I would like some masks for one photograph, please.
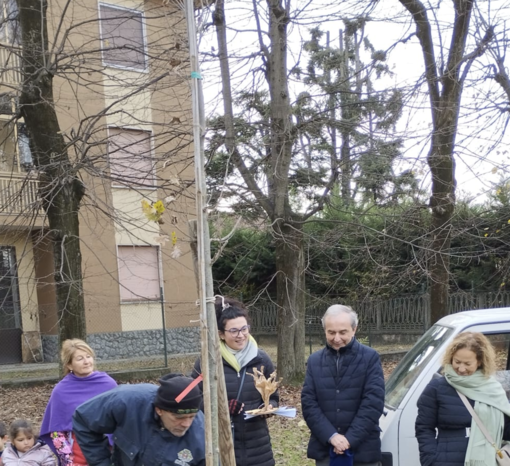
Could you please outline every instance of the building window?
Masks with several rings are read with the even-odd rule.
[[[146,131],[131,130],[116,128],[109,128],[108,149],[110,168],[110,172],[114,186],[150,187],[154,187],[154,177],[153,162],[151,147],[151,133]]]
[[[141,70],[146,70],[146,49],[143,19],[143,15],[140,11],[116,7],[111,5],[100,4],[100,26],[103,56],[103,63],[108,66],[112,66]]]
[[[18,8],[15,0],[0,0],[0,43],[12,45],[19,45],[21,34],[19,25]]]
[[[18,124],[18,147],[20,164],[25,171],[29,171],[33,166],[33,160],[31,151],[30,146],[30,142],[27,129],[25,124]]]
[[[155,300],[160,300],[160,282],[159,271],[158,248],[151,246],[118,246],[119,276],[121,302],[132,301]]]
[[[14,247],[6,246],[0,246],[0,329],[21,328],[21,320],[19,300],[18,282],[15,251]]]

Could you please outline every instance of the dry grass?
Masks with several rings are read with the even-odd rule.
[[[281,405],[297,407],[297,416],[294,420],[275,416],[268,419],[276,465],[287,466],[313,466],[314,462],[306,458],[306,449],[310,433],[303,419],[301,412],[300,395],[301,387],[282,386],[280,390]],[[41,386],[29,387],[0,387],[0,398],[2,402],[2,411],[0,420],[9,423],[18,418],[25,418],[34,423],[37,428],[40,424],[45,407],[55,384],[46,384]],[[385,363],[383,366],[386,376],[393,370],[395,363]],[[150,382],[157,383],[157,378],[147,379],[131,380],[130,383]],[[184,358],[176,364],[188,364],[192,358],[188,356],[188,362]]]
[[[111,360],[97,361],[97,369],[106,372],[135,371],[150,369],[164,368],[164,356],[156,356],[152,357],[136,358],[121,360]],[[58,367],[55,365],[50,366],[47,364],[41,365],[41,369],[35,364],[25,366],[21,364],[13,367],[12,370],[4,370],[0,365],[0,381],[6,381],[33,379],[58,378]],[[183,373],[188,373],[192,370],[197,355],[168,355],[168,370]],[[273,338],[269,339],[261,339],[260,345],[268,354],[274,363],[276,363],[277,357],[277,346]],[[383,345],[377,345],[373,347],[380,352],[389,351],[408,350],[411,345],[388,344]],[[311,346],[307,343],[305,350],[305,359],[312,353],[323,348],[323,344],[314,341]]]
[[[306,458],[306,450],[310,434],[301,414],[300,394],[301,386],[284,386],[280,388],[281,405],[297,407],[297,416],[294,420],[275,416],[268,419],[276,465],[289,466],[313,466],[315,462]],[[40,425],[46,404],[53,388],[54,384],[47,384],[35,387],[0,387],[0,397],[3,406],[0,420],[8,423],[17,418],[25,418],[33,422],[36,426]],[[164,366],[164,357],[111,361],[98,361],[98,369],[109,372],[159,368]],[[11,379],[37,378],[50,376],[57,377],[58,373],[56,368],[42,370],[18,370],[7,373],[2,372],[0,376],[2,380]],[[168,357],[168,372],[174,371],[186,373],[191,371],[196,355],[181,355]],[[276,363],[276,344],[269,341],[262,341],[260,345],[268,353],[272,360]],[[410,348],[404,345],[385,345],[374,347],[379,351],[394,351]],[[396,364],[395,362],[383,363],[386,377],[392,371]],[[147,382],[157,383],[157,377],[146,380],[131,380],[130,383]],[[322,344],[316,343],[312,345],[312,352],[323,348]],[[310,353],[310,348],[308,344],[304,353],[307,358]]]
[[[402,351],[408,351],[413,345],[391,344],[385,344],[383,345],[374,345],[373,348],[379,352]],[[263,342],[259,346],[267,352],[273,362],[276,363],[277,357],[277,346],[273,343]],[[305,348],[305,359],[307,359],[310,354],[314,352],[324,348],[324,345],[319,343],[313,343],[311,347],[307,344]]]

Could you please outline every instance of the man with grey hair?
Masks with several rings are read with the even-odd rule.
[[[381,461],[381,448],[379,420],[384,408],[384,378],[379,355],[375,350],[359,343],[355,337],[358,323],[358,316],[352,308],[342,305],[334,305],[328,308],[322,320],[327,342],[326,347],[312,354],[308,360],[306,377],[302,392],[302,406],[304,418],[311,432],[307,453],[308,457],[316,460],[316,466],[329,466],[331,457],[331,464],[353,464],[357,466],[379,466]]]

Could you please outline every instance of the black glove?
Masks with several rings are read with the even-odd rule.
[[[229,409],[229,413],[232,415],[236,415],[240,414],[243,409],[244,405],[243,403],[236,399],[232,399],[228,401]]]

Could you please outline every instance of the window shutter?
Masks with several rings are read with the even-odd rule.
[[[111,176],[115,184],[134,186],[154,186],[153,163],[151,152],[151,132],[114,128],[110,128],[109,133],[108,148]]]
[[[121,301],[157,300],[160,296],[160,284],[159,273],[158,250],[156,247],[148,246],[118,246],[119,271],[120,293]]]
[[[141,70],[146,70],[146,60],[143,21],[142,13],[135,10],[122,9],[100,4],[101,34],[103,53],[103,61],[105,65],[125,67]]]

